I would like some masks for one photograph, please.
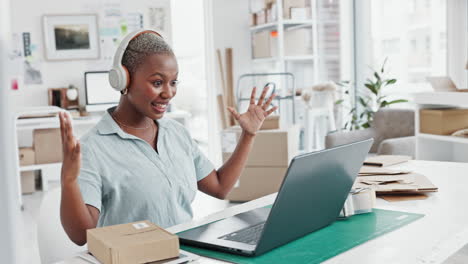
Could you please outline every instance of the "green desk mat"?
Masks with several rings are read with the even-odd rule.
[[[372,213],[355,215],[346,220],[335,221],[334,223],[326,227],[287,244],[256,257],[247,257],[182,245],[181,249],[203,256],[241,264],[260,263],[319,263],[337,255],[358,245],[410,223],[424,216],[425,215],[410,213],[378,209],[374,209]]]

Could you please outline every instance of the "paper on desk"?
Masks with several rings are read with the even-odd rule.
[[[378,167],[370,166],[362,166],[359,172],[359,176],[381,175],[393,175],[406,174],[411,173],[411,171],[401,170],[396,170]]]
[[[174,264],[185,263],[197,260],[201,257],[199,256],[194,254],[183,250],[180,250],[179,257],[176,259],[172,258],[172,259],[161,260],[159,261],[151,262],[148,264]],[[102,264],[101,262],[96,259],[93,255],[86,251],[87,252],[82,252],[77,255],[80,258],[85,260],[90,263],[95,264]]]
[[[397,195],[384,195],[378,196],[381,198],[389,202],[410,201],[413,200],[424,200],[428,198],[428,195],[424,194],[399,194]]]
[[[360,176],[358,179],[359,182],[366,183],[371,183],[383,184],[396,182],[409,184],[414,183],[414,174],[405,174],[401,175],[384,175],[364,176],[365,177]]]
[[[359,188],[370,187],[375,190],[377,194],[404,193],[415,193],[430,192],[434,192],[439,189],[429,181],[425,176],[420,174],[412,173],[413,174],[408,174],[392,176],[388,175],[372,176],[358,177],[353,187],[354,188]],[[398,181],[394,180],[398,179]]]
[[[364,165],[370,166],[383,167],[384,167],[401,163],[406,162],[412,159],[410,156],[396,155],[380,155],[376,156],[370,157],[364,161]]]

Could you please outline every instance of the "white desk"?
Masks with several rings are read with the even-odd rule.
[[[324,262],[327,263],[440,263],[462,246],[468,242],[468,198],[466,194],[468,187],[468,163],[458,163],[423,161],[411,161],[404,164],[393,166],[397,168],[411,170],[426,175],[433,183],[439,187],[439,192],[429,194],[429,198],[425,200],[398,202],[391,203],[381,199],[377,200],[377,208],[425,214],[425,217],[389,233],[360,245]],[[200,220],[171,227],[167,230],[173,232],[178,232],[225,217],[270,204],[274,201],[275,194],[273,194],[250,202],[228,208],[218,213],[206,217]],[[88,263],[75,257],[59,263],[67,264]],[[213,263],[218,261],[202,258],[199,263]]]

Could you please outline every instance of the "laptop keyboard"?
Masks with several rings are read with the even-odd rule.
[[[257,225],[245,228],[219,237],[219,239],[227,240],[231,241],[240,242],[252,245],[256,245],[259,239],[265,224],[265,222],[264,222]]]

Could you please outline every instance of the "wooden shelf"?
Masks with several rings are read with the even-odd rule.
[[[21,172],[26,171],[43,170],[41,169],[51,168],[60,167],[62,163],[60,161],[59,163],[55,163],[41,164],[37,164],[25,166],[21,166],[20,169]]]
[[[464,107],[468,108],[468,92],[427,92],[425,93],[421,93],[413,94],[414,102],[417,104],[422,105],[422,108],[431,107],[437,108],[446,107]]]
[[[451,142],[468,144],[468,138],[459,137],[451,136],[436,135],[423,133],[419,133],[418,136],[425,139],[428,139],[442,141]]]
[[[308,20],[286,20],[274,22],[258,25],[251,27],[250,26],[250,31],[254,32],[257,31],[267,30],[276,29],[280,26],[290,27],[293,26],[312,26],[315,22],[316,21],[310,19]]]

